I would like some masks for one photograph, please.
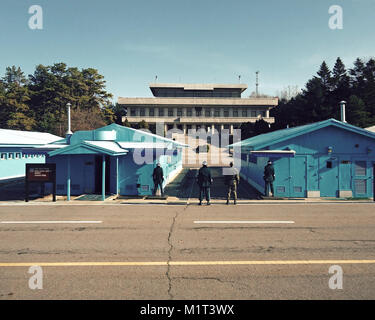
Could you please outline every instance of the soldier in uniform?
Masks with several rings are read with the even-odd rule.
[[[212,179],[210,170],[207,166],[207,162],[205,161],[204,161],[201,168],[199,170],[197,178],[197,182],[199,186],[200,190],[199,201],[199,205],[202,205],[202,203],[204,196],[206,197],[207,205],[210,205],[210,188],[213,180]]]
[[[161,196],[164,196],[163,187],[162,185],[164,180],[163,170],[160,165],[160,163],[157,163],[157,167],[154,168],[152,178],[153,176],[154,186],[154,194],[155,196],[159,186],[160,186],[161,194]]]
[[[239,174],[237,169],[233,167],[233,162],[231,162],[230,165],[230,174],[226,175],[225,178],[225,183],[227,187],[227,200],[226,204],[229,205],[230,198],[232,193],[234,199],[234,203],[236,206],[237,198],[237,187],[240,179]]]
[[[270,188],[273,198],[274,194],[273,182],[275,179],[275,173],[272,161],[268,161],[268,162],[264,169],[264,177],[263,177],[265,181],[265,196],[267,196],[269,195],[268,191]]]

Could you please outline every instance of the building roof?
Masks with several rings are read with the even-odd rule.
[[[136,106],[143,105],[149,105],[157,107],[159,105],[181,106],[185,105],[190,106],[229,106],[227,107],[235,106],[257,106],[261,107],[266,106],[278,106],[278,98],[228,98],[224,97],[220,98],[215,97],[211,98],[196,98],[190,97],[182,98],[176,97],[164,98],[134,98],[118,97],[118,104],[131,106],[132,105]]]
[[[13,145],[19,146],[42,145],[52,143],[62,139],[61,137],[53,135],[49,133],[36,132],[5,129],[0,129],[0,145],[11,146],[9,145],[15,146]]]
[[[375,126],[372,126],[367,128],[365,129],[372,132],[375,132]]]
[[[198,84],[178,83],[150,83],[149,86],[151,90],[155,88],[176,88],[186,90],[208,90],[212,91],[215,89],[236,89],[241,90],[242,93],[244,91],[249,87],[245,84]]]
[[[375,139],[375,133],[370,132],[364,129],[339,121],[335,119],[329,119],[323,121],[301,126],[279,130],[264,134],[259,135],[236,143],[227,147],[237,147],[239,146],[250,150],[254,150],[264,148],[271,145],[302,135],[330,126],[334,126],[359,134]]]
[[[128,150],[121,148],[116,142],[108,141],[85,141],[78,143],[74,144],[49,152],[49,156],[54,157],[52,156],[60,155],[83,154],[106,154],[111,156],[126,155],[128,152]]]

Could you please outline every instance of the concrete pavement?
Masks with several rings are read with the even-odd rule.
[[[375,261],[374,203],[350,204],[317,203],[313,205],[304,204],[221,206],[199,207],[195,205],[163,206],[121,205],[92,205],[68,206],[62,205],[28,206],[0,206],[0,221],[50,221],[50,224],[0,224],[0,298],[5,299],[375,299]],[[42,267],[44,273],[43,290],[31,290],[28,286],[28,266],[4,266],[8,263],[40,264],[44,262],[55,262],[59,265]],[[330,265],[351,259],[352,263],[340,263],[344,273],[343,290],[333,290],[328,287]],[[197,221],[218,221],[293,221],[293,224],[235,224],[193,223]],[[84,224],[54,224],[53,221],[68,221],[102,221],[102,223]],[[86,262],[84,266],[69,266],[62,264],[69,262]],[[272,261],[276,264],[258,265],[259,261]],[[230,265],[220,264],[219,261],[234,262]],[[149,262],[163,262],[158,265],[148,265]],[[103,262],[99,266],[90,262]],[[199,265],[188,265],[198,261]],[[118,261],[121,265],[110,265]],[[128,265],[139,261],[138,265]]]

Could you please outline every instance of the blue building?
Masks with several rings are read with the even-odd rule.
[[[45,163],[45,155],[36,153],[34,154],[28,154],[23,152],[24,148],[34,149],[35,150],[39,147],[62,139],[63,138],[47,133],[22,131],[5,129],[0,129],[0,180],[4,180],[23,177],[25,176],[25,163]]]
[[[56,163],[56,172],[57,194],[66,195],[69,201],[71,195],[94,194],[102,194],[102,199],[105,199],[105,194],[133,195],[151,195],[153,191],[152,173],[158,161],[163,169],[165,178],[164,185],[172,181],[182,168],[182,149],[185,145],[176,142],[141,130],[137,130],[115,124],[112,124],[92,131],[78,131],[59,142],[39,148],[39,152],[46,154],[46,163]]]
[[[262,193],[264,193],[264,182],[263,178],[264,168],[269,159],[274,162],[275,174],[274,188],[275,196],[282,197],[373,197],[373,187],[375,156],[375,133],[332,119],[302,126],[280,130],[254,137],[237,143],[231,147],[241,147],[241,176]]]

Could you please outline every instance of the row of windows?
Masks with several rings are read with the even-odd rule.
[[[45,156],[43,155],[33,155],[23,154],[19,152],[15,153],[1,153],[0,156],[0,160],[15,159],[19,159],[36,158],[40,158]]]
[[[174,108],[150,108],[148,111],[148,115],[145,108],[139,108],[139,116],[144,117],[146,116],[153,117],[157,116],[162,117],[168,116],[169,117],[173,117],[175,116],[180,117],[184,116],[182,108],[177,108],[176,113]],[[256,117],[260,116],[262,117],[266,117],[266,111],[259,111],[244,109],[240,109],[236,108],[232,110],[232,117]],[[195,116],[200,117],[204,115],[206,117],[220,117],[220,108],[206,108],[197,107],[195,110]],[[185,116],[189,117],[193,117],[193,108],[187,108],[186,111]],[[137,116],[137,108],[130,108],[130,116],[134,117]],[[229,108],[223,108],[223,117],[229,117],[230,115]]]

